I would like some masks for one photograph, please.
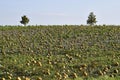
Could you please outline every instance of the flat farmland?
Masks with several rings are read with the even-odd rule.
[[[25,27],[21,26],[0,26],[0,79],[3,80],[119,80],[120,78],[120,26],[85,26],[69,25],[59,26],[61,25],[55,26],[56,25],[52,26],[29,26]]]

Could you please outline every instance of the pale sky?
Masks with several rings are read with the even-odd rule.
[[[21,16],[26,15],[30,20],[29,25],[58,25],[62,24],[75,25],[86,24],[86,21],[88,16],[90,12],[94,12],[94,13],[96,16],[98,22],[96,23],[99,24],[111,24],[120,25],[120,0],[0,0],[0,25],[20,25],[19,21],[21,20]]]

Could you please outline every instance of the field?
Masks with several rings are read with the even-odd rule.
[[[25,27],[21,26],[0,26],[0,80],[119,80],[120,78],[120,26],[81,26],[83,25],[79,26],[76,25],[72,26],[63,25],[65,26],[61,26],[57,25],[59,26],[29,26]]]

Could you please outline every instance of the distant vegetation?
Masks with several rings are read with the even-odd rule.
[[[89,17],[88,15],[88,20],[86,21],[88,25],[89,24],[90,26],[94,26],[92,25],[96,24],[97,20],[96,22],[96,14],[95,16],[93,12],[90,12]],[[23,19],[19,22],[25,26],[29,23],[29,18],[25,15],[20,18]]]
[[[95,16],[93,12],[91,12],[88,17],[87,24],[90,24],[91,26],[95,24],[97,22],[96,19],[96,14]]]
[[[29,23],[29,20],[26,15],[25,15],[20,18],[23,19],[19,22],[22,24],[25,26],[27,26],[25,25]]]
[[[22,27],[18,26],[14,27],[10,26],[6,27],[1,26],[0,29],[0,79],[3,80],[96,80],[119,80],[120,78],[120,26],[76,26],[69,26],[65,25],[67,26],[34,26]]]

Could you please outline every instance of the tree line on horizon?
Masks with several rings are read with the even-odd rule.
[[[86,23],[92,26],[97,22],[96,19],[96,14],[95,16],[93,12],[90,12],[90,13],[86,22],[88,22]],[[19,22],[25,26],[29,23],[30,19],[29,21],[29,18],[25,15],[20,18],[23,19]]]

